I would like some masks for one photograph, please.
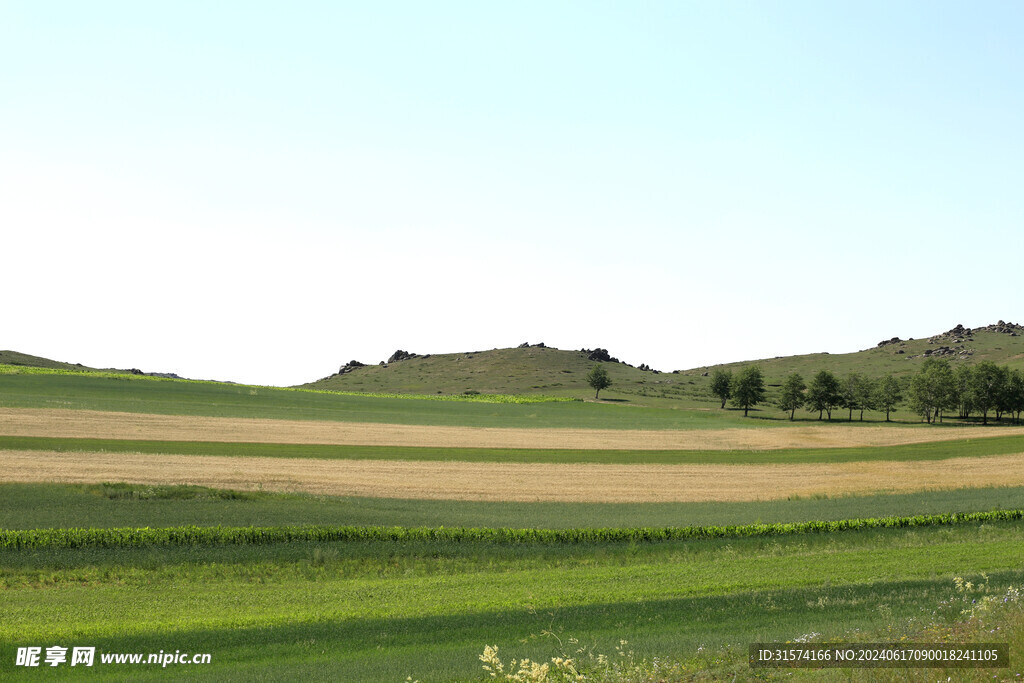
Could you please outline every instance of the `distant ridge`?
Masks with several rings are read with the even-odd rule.
[[[769,386],[778,385],[790,373],[797,372],[808,378],[822,368],[838,373],[858,372],[871,376],[913,374],[926,357],[944,358],[951,362],[972,364],[985,360],[1024,369],[1024,325],[1001,320],[991,325],[969,328],[959,324],[942,333],[920,339],[890,338],[862,351],[843,354],[818,353],[750,360],[661,372],[643,363],[636,367],[620,361],[603,348],[564,350],[541,344],[522,343],[516,347],[457,353],[421,355],[401,349],[376,365],[350,360],[334,374],[300,386],[307,388],[363,392],[414,393],[541,393],[555,395],[587,396],[585,375],[596,362],[605,363],[614,385],[606,392],[609,398],[639,396],[649,399],[686,399],[700,401],[707,399],[709,376],[716,368],[735,370],[754,363],[761,366]]]
[[[595,363],[603,363],[614,384],[601,395],[606,400],[673,406],[705,406],[710,398],[710,375],[718,368],[735,371],[755,363],[761,367],[770,391],[794,371],[808,378],[823,368],[838,374],[856,372],[876,377],[888,374],[906,378],[915,373],[926,358],[941,358],[955,364],[964,363],[972,365],[984,360],[1024,370],[1024,325],[1001,320],[993,324],[972,328],[959,324],[939,334],[919,339],[888,338],[865,350],[842,354],[819,353],[748,360],[662,372],[642,363],[637,367],[619,360],[603,347],[561,350],[542,343],[521,343],[517,347],[443,354],[422,354],[400,349],[375,365],[351,359],[331,375],[298,386],[310,389],[365,393],[520,394],[540,394],[588,399],[593,393],[584,379]],[[100,369],[9,350],[0,351],[0,364],[61,370],[118,372],[182,380],[176,373],[144,372],[138,369]]]
[[[174,373],[144,372],[136,368],[125,369],[107,368],[95,368],[76,363],[69,363],[9,350],[2,350],[0,354],[0,364],[27,367],[31,367],[62,370],[73,370],[86,372],[93,371],[118,372],[122,373],[174,379],[185,379]]]
[[[0,364],[55,369],[80,370],[94,370],[94,368],[89,368],[80,364],[74,364],[57,361],[41,357],[9,350],[2,350],[0,353]]]

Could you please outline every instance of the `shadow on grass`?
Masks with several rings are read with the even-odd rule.
[[[543,632],[555,633],[565,644],[571,636],[607,656],[623,638],[640,657],[692,658],[699,646],[719,647],[729,645],[739,649],[738,657],[744,657],[748,642],[788,640],[812,631],[841,637],[853,628],[877,629],[932,607],[955,591],[949,577],[930,580],[874,583],[866,585],[808,587],[638,602],[593,604],[549,609],[528,607],[529,596],[521,596],[523,608],[439,616],[356,619],[331,618],[328,604],[322,618],[308,618],[256,626],[226,625],[222,628],[165,629],[113,637],[82,637],[101,652],[211,652],[214,665],[191,669],[175,666],[176,674],[191,679],[248,679],[258,671],[273,679],[288,673],[307,671],[339,680],[403,680],[407,675],[420,680],[464,680],[484,677],[478,657],[485,645],[498,644],[504,657],[525,656],[541,662],[559,654],[557,641]],[[990,586],[1019,582],[1024,572],[1008,571],[990,574]],[[30,642],[0,645],[0,672],[8,669],[16,647]]]

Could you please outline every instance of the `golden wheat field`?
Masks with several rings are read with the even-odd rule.
[[[32,451],[0,451],[0,481],[18,482],[97,483],[115,481],[149,484],[187,484],[246,490],[259,489],[333,495],[478,501],[657,502],[752,501],[824,494],[829,496],[996,486],[1024,486],[1024,454],[911,462],[867,462],[808,464],[723,465],[649,465],[432,462],[161,455]]]
[[[970,429],[933,429],[901,425],[869,426],[832,424],[761,429],[681,430],[654,430],[544,429],[455,427],[365,423],[205,417],[73,410],[0,408],[0,422],[6,435],[19,436],[244,442],[469,448],[517,448],[671,450],[767,450],[789,448],[816,448],[880,446],[975,438],[978,432]],[[1001,428],[1000,435],[1024,435],[1024,427]]]

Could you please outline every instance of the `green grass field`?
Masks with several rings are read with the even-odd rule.
[[[274,679],[306,675],[337,680],[466,680],[483,678],[477,657],[485,644],[508,643],[532,658],[544,659],[557,652],[550,640],[530,638],[546,631],[580,639],[608,653],[623,638],[642,656],[675,655],[728,646],[742,650],[748,640],[787,640],[812,631],[835,637],[917,617],[952,593],[953,577],[986,572],[994,589],[1024,580],[1019,551],[1024,538],[1024,525],[1013,523],[963,527],[857,532],[816,536],[634,544],[532,545],[368,542],[190,548],[84,549],[77,551],[2,552],[5,616],[0,633],[0,662],[11,662],[14,646],[33,642],[91,644],[103,651],[144,652],[175,649],[216,653],[212,666],[189,669],[188,675],[207,680],[246,680],[257,675]]]
[[[610,429],[708,429],[732,426],[752,427],[787,423],[782,420],[744,420],[740,412],[683,410],[660,407],[630,407],[627,411],[616,405],[582,402],[507,404],[413,400],[346,395],[239,385],[90,375],[34,374],[0,374],[0,407],[82,409],[106,411],[225,417],[343,421],[400,424],[489,427],[597,428]]]
[[[1024,580],[1024,522],[965,522],[950,526],[654,542],[495,542],[446,540],[291,542],[249,544],[0,550],[0,678],[60,678],[194,680],[490,680],[478,658],[486,645],[500,645],[502,656],[548,660],[565,652],[570,637],[613,659],[623,639],[650,677],[672,680],[749,679],[745,648],[752,641],[792,640],[808,634],[851,641],[949,629],[954,639],[982,626],[973,616],[967,625],[954,578],[964,577],[998,595]],[[82,528],[224,526],[282,527],[312,525],[571,529],[704,526],[800,522],[1024,509],[1024,488],[992,488],[735,503],[620,504],[467,502],[319,496],[118,483],[65,485],[0,483],[0,528],[16,530]],[[765,410],[764,419],[743,420],[738,411],[721,411],[693,397],[638,406],[635,401],[515,404],[412,400],[114,376],[109,373],[0,373],[0,407],[108,410],[160,414],[362,421],[388,424],[659,429],[787,426],[782,414]],[[1024,437],[1000,435],[999,427],[978,431],[980,438],[876,448],[805,448],[770,451],[650,451],[433,448],[4,436],[0,423],[0,450],[150,453],[205,455],[495,462],[747,464],[929,460],[1022,453]],[[25,670],[13,666],[18,646],[95,646],[101,653],[210,652],[209,666]],[[999,637],[1022,653],[1024,620],[1008,620]],[[977,675],[1014,680],[1020,668],[1011,668]],[[919,425],[916,429],[955,430],[963,427]],[[783,671],[764,675],[772,680],[790,677]]]
[[[534,528],[542,529],[733,525],[757,523],[773,523],[1013,509],[1024,507],[1024,488],[1016,487],[932,491],[909,494],[886,494],[736,503],[545,503],[410,500],[404,499],[314,496],[303,494],[227,491],[191,486],[153,486],[125,484],[69,485],[59,484],[0,484],[0,529],[91,527],[257,526],[332,525],[427,527]]]
[[[750,418],[744,418],[741,410],[719,409],[716,402],[663,400],[640,398],[623,402],[564,401],[531,403],[490,403],[471,400],[443,401],[406,399],[208,382],[158,379],[106,373],[76,373],[0,372],[0,407],[70,409],[194,416],[357,422],[443,426],[663,430],[785,427],[820,423],[816,413],[801,413],[795,422],[769,404],[750,412]],[[835,414],[831,424],[874,425],[884,422],[884,414],[867,412],[864,420],[846,421],[845,415]],[[895,410],[892,421],[906,425],[920,425],[920,417]],[[933,429],[960,427],[953,419],[944,424],[920,426]],[[989,422],[991,429],[1012,425],[1010,419]]]
[[[610,450],[372,446],[144,440],[12,436],[0,436],[0,449],[70,452],[95,452],[200,455],[214,456],[378,460],[543,463],[666,464],[733,464],[863,462],[872,461],[921,461],[1024,453],[1024,436],[1000,436],[875,447],[820,448],[759,450],[693,450]]]

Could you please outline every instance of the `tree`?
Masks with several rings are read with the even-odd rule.
[[[713,373],[711,383],[711,392],[721,400],[721,408],[724,409],[727,401],[732,396],[732,383],[733,377],[731,371],[719,369]]]
[[[1021,412],[1024,411],[1024,374],[1019,370],[1015,369],[1010,371],[1005,394],[1006,396],[1006,405],[1008,412],[1015,415],[1014,419],[1015,423],[1019,423]]]
[[[874,403],[877,409],[886,411],[886,421],[890,422],[890,413],[903,399],[899,383],[892,375],[886,375],[877,385],[875,393],[875,398]]]
[[[809,410],[819,410],[819,421],[824,411],[830,421],[832,409],[841,404],[842,399],[840,382],[832,373],[826,370],[821,370],[815,376],[808,387],[807,393],[806,404]]]
[[[744,417],[748,415],[749,408],[755,406],[764,400],[766,392],[761,371],[758,366],[749,366],[740,372],[735,381],[732,393],[732,400],[735,405],[744,409]]]
[[[923,362],[919,373],[912,378],[909,398],[912,409],[922,415],[927,422],[931,423],[937,418],[941,421],[942,409],[958,407],[955,388],[956,380],[947,360],[928,358]]]
[[[954,372],[954,391],[957,403],[958,415],[961,419],[967,419],[974,408],[972,401],[971,390],[971,386],[973,374],[973,368],[968,365],[959,365]]]
[[[859,420],[863,422],[863,414],[864,410],[873,410],[877,409],[876,391],[876,381],[869,377],[862,376],[856,390],[856,400],[860,413]]]
[[[597,363],[587,375],[586,379],[591,388],[596,389],[595,399],[599,398],[599,392],[611,386],[612,381],[604,367]]]
[[[1005,412],[1012,412],[1010,405],[1011,400],[1010,395],[1011,388],[1010,384],[1012,375],[1008,366],[999,366],[999,376],[995,409],[996,411],[996,420],[1001,422],[1002,416]]]
[[[795,410],[803,406],[805,401],[805,397],[804,392],[806,385],[801,376],[797,373],[792,373],[786,379],[782,386],[778,403],[778,407],[783,410],[790,412],[790,421],[794,419]]]
[[[1008,372],[1006,368],[1001,368],[990,361],[982,361],[976,365],[972,373],[969,390],[972,404],[983,414],[983,424],[987,425],[987,418],[989,411],[1000,408],[1000,399],[1008,379]]]
[[[841,393],[842,405],[849,410],[849,420],[852,421],[852,414],[854,410],[859,410],[861,421],[863,418],[863,409],[868,408],[871,401],[870,396],[870,381],[859,373],[851,372],[842,381]]]

